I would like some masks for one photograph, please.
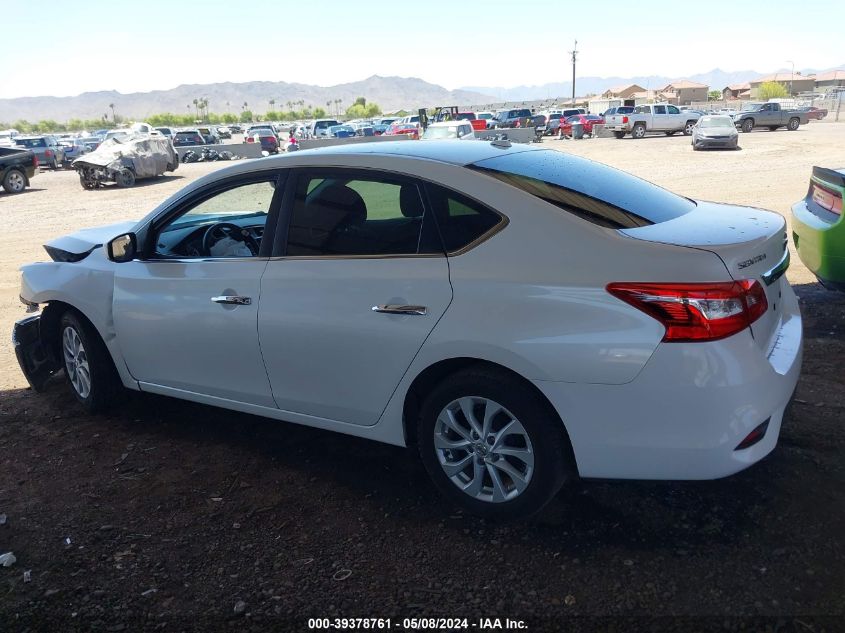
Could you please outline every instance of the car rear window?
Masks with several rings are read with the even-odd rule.
[[[469,167],[486,173],[592,223],[614,229],[633,228],[667,221],[681,216],[695,209],[695,202],[624,172],[596,162],[551,150],[540,150],[514,153],[480,161]]]
[[[45,139],[16,139],[15,142],[17,145],[29,148],[44,147],[48,146]]]

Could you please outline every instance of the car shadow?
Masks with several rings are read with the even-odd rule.
[[[186,178],[185,176],[177,174],[168,174],[157,177],[144,178],[136,180],[134,185],[128,189],[135,189],[158,185]],[[115,183],[109,183],[97,188],[89,191],[96,191],[113,190],[122,189]]]

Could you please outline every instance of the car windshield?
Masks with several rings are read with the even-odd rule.
[[[700,119],[699,124],[700,127],[727,128],[734,128],[734,123],[729,117],[719,116],[705,116]]]
[[[339,124],[338,122],[333,120],[328,121],[319,121],[315,122],[315,129],[326,129]]]
[[[429,139],[441,139],[456,138],[458,134],[458,126],[438,126],[436,127],[429,127],[424,134],[422,138]]]
[[[15,139],[15,143],[20,146],[28,148],[44,147],[48,146],[45,139]]]
[[[469,167],[481,170],[505,182],[598,225],[613,228],[629,228],[667,221],[681,216],[693,210],[696,205],[692,200],[679,196],[653,184],[606,165],[552,150],[540,150],[514,153],[480,161]]]

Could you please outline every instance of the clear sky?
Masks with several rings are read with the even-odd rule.
[[[658,1],[585,0],[576,4],[552,0],[424,2],[375,0],[290,2],[285,0],[146,0],[140,3],[123,0],[0,0],[0,48],[4,49],[0,98],[49,95],[64,96],[111,88],[124,93],[171,88],[184,83],[240,82],[258,80],[300,82],[326,86],[363,79],[374,74],[418,77],[451,88],[474,85],[510,87],[568,80],[572,73],[568,53],[577,37],[579,51],[578,76],[663,75],[678,78],[718,68],[726,71],[751,70],[768,73],[780,68],[827,68],[845,63],[845,0],[816,0],[808,4],[795,0],[678,0]]]

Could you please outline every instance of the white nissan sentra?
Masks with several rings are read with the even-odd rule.
[[[775,447],[786,407],[798,381],[802,350],[802,326],[797,300],[784,274],[789,262],[784,218],[768,211],[687,199],[612,168],[560,152],[494,142],[431,142],[378,143],[319,149],[233,165],[193,182],[138,222],[85,230],[45,245],[53,261],[23,267],[21,298],[35,314],[14,326],[15,352],[32,387],[41,390],[51,374],[63,371],[77,399],[93,413],[115,402],[125,388],[180,398],[418,449],[430,477],[445,496],[472,512],[493,517],[523,517],[543,507],[568,478],[710,479],[730,475],[760,460]]]

